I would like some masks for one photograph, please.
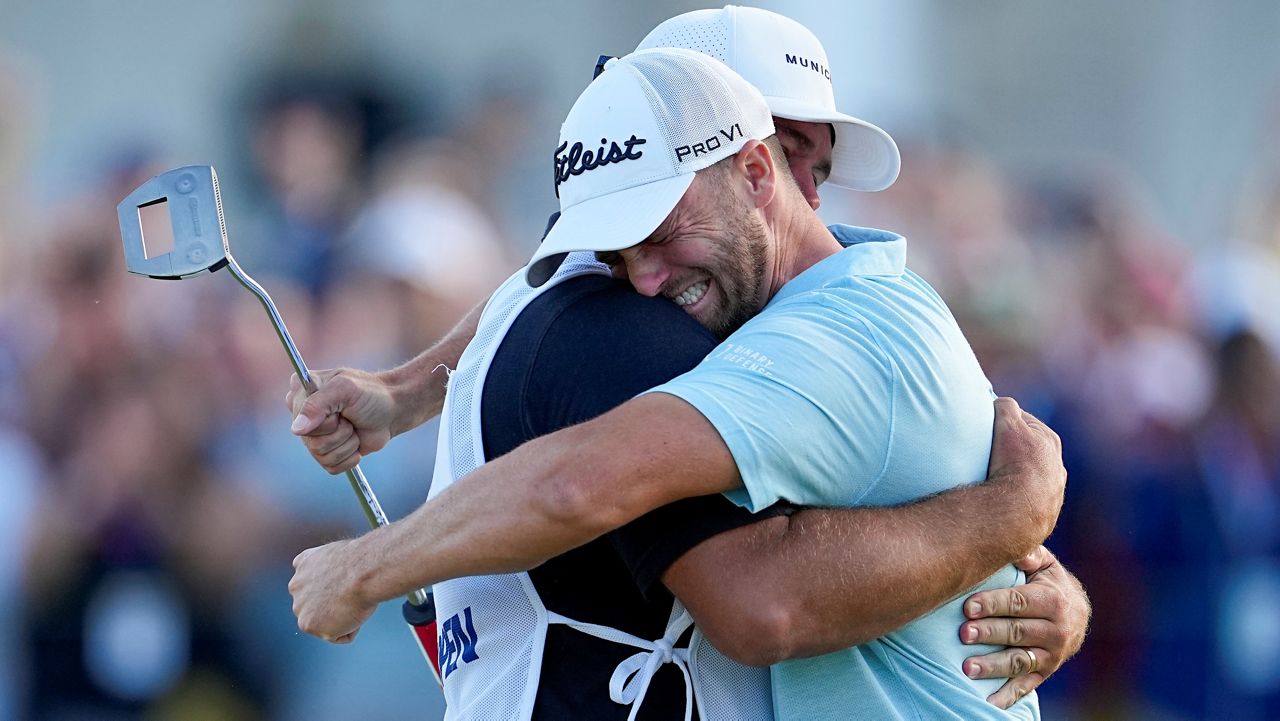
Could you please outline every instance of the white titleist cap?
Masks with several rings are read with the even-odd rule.
[[[549,279],[569,251],[619,251],[640,243],[660,225],[685,194],[697,172],[737,153],[750,140],[761,140],[775,133],[771,114],[760,92],[721,62],[699,52],[674,48],[641,51],[609,62],[605,71],[582,92],[563,123],[555,156],[555,184],[562,214],[545,238],[526,270],[526,280],[535,287]]]
[[[719,10],[696,10],[672,18],[656,26],[640,43],[637,50],[661,47],[678,47],[696,50],[721,60],[762,92],[773,115],[792,120],[833,124],[835,132],[831,172],[828,183],[860,191],[877,191],[889,187],[899,175],[900,155],[894,140],[880,127],[837,111],[826,52],[816,36],[803,25],[782,15],[762,9],[729,5]]]

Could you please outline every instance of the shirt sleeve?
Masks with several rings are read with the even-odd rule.
[[[697,408],[719,432],[735,459],[745,487],[725,495],[755,512],[782,500],[801,505],[856,505],[883,474],[894,429],[895,368],[877,335],[849,303],[829,293],[812,293],[790,298],[755,317],[715,349],[696,368],[653,390],[677,396]]]

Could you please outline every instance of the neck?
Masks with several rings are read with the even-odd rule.
[[[815,264],[839,251],[841,247],[839,243],[814,212],[806,205],[801,212],[796,212],[780,218],[773,229],[775,253],[768,294],[770,299],[788,282]]]

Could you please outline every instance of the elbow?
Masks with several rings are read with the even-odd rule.
[[[726,611],[710,614],[705,620],[695,613],[695,619],[704,636],[724,655],[740,663],[755,667],[769,666],[786,660],[816,656],[868,642],[901,625],[908,619],[901,619],[889,625],[870,623],[855,624],[850,622],[824,623],[816,609],[807,608],[801,598],[779,598],[772,601],[760,601],[757,596],[741,593],[716,605]],[[738,599],[754,599],[749,603]]]
[[[705,621],[698,619],[698,626],[709,642],[730,659],[751,667],[766,667],[795,656],[797,652],[795,645],[795,616],[785,603],[752,603],[748,606],[730,602],[722,605],[727,611],[715,615]],[[737,594],[735,598],[748,598],[749,595]]]
[[[564,458],[548,465],[539,477],[534,498],[538,512],[559,528],[574,529],[575,535],[591,540],[625,524],[629,519],[611,491],[608,474],[592,471],[592,464],[573,458]]]

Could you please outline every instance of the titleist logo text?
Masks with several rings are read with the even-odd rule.
[[[635,147],[648,142],[632,133],[630,138],[624,141],[621,146],[616,142],[610,142],[603,137],[600,141],[600,146],[596,151],[586,150],[581,142],[576,142],[569,148],[568,141],[562,142],[555,152],[555,190],[557,198],[559,185],[571,177],[605,165],[631,159],[640,159],[644,153]]]

